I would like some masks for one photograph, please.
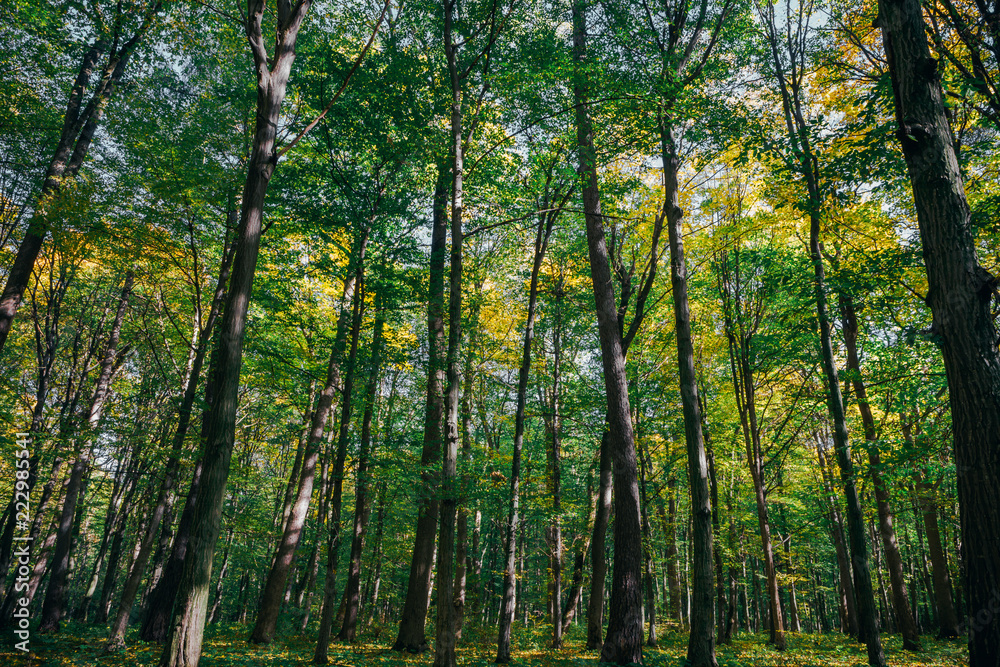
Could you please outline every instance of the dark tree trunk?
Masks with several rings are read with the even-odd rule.
[[[444,326],[444,274],[448,225],[447,202],[452,179],[448,163],[439,163],[433,205],[433,224],[430,255],[428,309],[427,313],[429,354],[422,455],[421,460],[423,486],[418,511],[418,518],[406,594],[402,609],[399,631],[392,650],[416,653],[425,651],[428,646],[424,630],[429,596],[439,507],[435,485],[437,474],[433,467],[440,461],[442,433],[444,370],[442,355],[445,349]]]
[[[964,572],[963,585],[968,601],[970,667],[994,667],[1000,663],[1000,615],[996,609],[1000,586],[1000,367],[997,326],[990,306],[997,293],[997,279],[978,263],[961,175],[944,106],[936,61],[929,54],[921,4],[915,0],[880,0],[878,22],[882,31],[893,87],[899,137],[908,168],[921,236],[924,262],[928,278],[927,300],[934,316],[933,331],[942,351],[949,389],[961,525]]]
[[[889,503],[889,490],[883,476],[875,420],[868,402],[867,389],[862,378],[857,344],[858,324],[852,296],[842,294],[839,304],[842,316],[842,325],[847,355],[847,368],[851,373],[851,382],[861,414],[870,466],[869,470],[876,500],[879,530],[890,580],[893,610],[903,638],[904,650],[920,651],[919,634],[907,598],[901,557],[895,531],[893,515]]]
[[[600,661],[620,664],[641,663],[643,642],[641,570],[642,551],[637,466],[621,335],[604,232],[589,106],[590,92],[587,74],[586,22],[582,2],[573,2],[573,26],[574,98],[576,102],[576,121],[579,173],[583,183],[583,202],[607,401],[608,429],[608,449],[611,457],[615,492],[615,548],[608,630],[601,652]]]
[[[311,0],[300,0],[293,6],[279,5],[275,50],[270,58],[267,53],[262,28],[265,0],[250,0],[245,25],[257,77],[257,106],[254,136],[242,198],[241,217],[230,285],[217,348],[218,387],[210,407],[204,441],[200,489],[192,510],[191,541],[179,582],[168,635],[159,667],[195,667],[199,661],[207,610],[213,557],[220,529],[222,510],[234,442],[243,341],[261,237],[264,198],[277,162],[275,140],[287,84],[295,54],[295,42]]]

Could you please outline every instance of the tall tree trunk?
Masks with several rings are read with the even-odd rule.
[[[579,173],[583,183],[583,202],[606,393],[608,421],[608,448],[613,465],[615,516],[615,553],[613,567],[609,625],[600,656],[600,661],[621,664],[641,662],[643,641],[641,573],[641,536],[637,466],[622,342],[604,233],[597,176],[597,169],[589,107],[590,91],[587,75],[586,21],[582,2],[575,0],[573,4],[573,51],[574,73],[573,91],[576,104],[576,121]]]
[[[346,308],[342,308],[338,323],[338,330],[328,364],[325,383],[312,414],[297,486],[273,560],[259,605],[257,618],[249,642],[256,644],[266,644],[273,640],[290,569],[304,529],[313,492],[316,469],[321,449],[324,432],[339,386],[339,370],[343,354],[343,341],[346,329]],[[352,323],[352,355],[356,354],[356,346],[360,325],[359,295],[363,293],[365,251],[368,239],[368,231],[363,231],[352,253],[352,267],[344,281],[343,301],[354,301],[354,319]],[[344,404],[350,403],[349,388],[345,381]]]
[[[511,468],[509,509],[504,539],[505,557],[504,564],[503,593],[499,622],[496,663],[503,664],[510,662],[510,636],[514,615],[515,559],[521,474],[521,458],[524,436],[527,388],[531,366],[531,348],[533,343],[535,314],[537,302],[538,280],[555,217],[542,213],[539,217],[534,246],[534,254],[530,280],[528,306],[524,333],[516,399],[515,428]]]
[[[662,215],[667,221],[671,259],[671,269],[680,388],[686,436],[689,481],[691,497],[692,545],[692,596],[690,616],[690,631],[687,660],[694,667],[715,666],[715,622],[713,568],[713,533],[709,473],[702,427],[702,418],[695,371],[691,329],[691,320],[687,292],[687,271],[685,262],[682,221],[683,212],[679,205],[678,179],[679,158],[666,110],[660,110],[660,131],[664,181],[664,202]]]
[[[257,106],[254,136],[242,198],[241,217],[230,285],[217,350],[218,390],[211,405],[204,441],[200,489],[192,511],[191,542],[178,586],[169,632],[159,667],[196,667],[200,657],[211,579],[212,561],[220,529],[222,509],[234,442],[243,341],[261,237],[264,198],[277,162],[275,140],[287,84],[295,54],[295,42],[311,0],[300,0],[293,5],[278,4],[275,52],[268,57],[262,30],[265,0],[250,0],[245,25],[257,78]]]
[[[427,318],[428,330],[428,371],[422,453],[421,457],[422,487],[418,510],[418,518],[406,592],[398,634],[392,647],[394,651],[423,652],[428,646],[424,630],[430,589],[439,506],[435,484],[437,474],[433,467],[440,461],[442,434],[442,419],[444,411],[443,394],[445,368],[442,357],[445,349],[444,326],[444,274],[448,225],[447,203],[451,180],[449,165],[443,161],[439,165],[433,204],[433,224],[430,255]]]
[[[454,547],[458,494],[457,461],[459,440],[460,398],[461,381],[459,371],[461,339],[463,215],[464,201],[464,134],[462,118],[462,91],[458,60],[458,46],[455,41],[453,20],[458,0],[445,0],[443,4],[444,12],[444,47],[451,89],[450,135],[452,164],[451,235],[449,290],[447,372],[447,386],[445,396],[445,434],[442,453],[441,506],[437,560],[437,610],[434,667],[456,667],[454,608]]]
[[[778,52],[779,44],[793,49],[805,47],[802,43],[787,39],[784,30],[779,31],[775,25],[773,5],[767,5],[762,11],[783,108],[787,134],[795,167],[804,176],[807,198],[805,209],[810,221],[809,252],[813,268],[813,287],[819,332],[822,363],[826,383],[828,412],[833,425],[833,439],[846,500],[848,532],[860,628],[867,646],[869,663],[874,667],[884,667],[885,659],[881,644],[868,558],[864,519],[858,496],[845,413],[832,344],[831,320],[827,303],[825,273],[820,244],[820,231],[823,197],[820,187],[820,169],[812,144],[810,129],[803,113],[801,95],[803,70],[793,67],[790,81],[786,79],[786,72]],[[807,23],[809,17],[800,13],[798,19]],[[805,39],[805,33],[800,30],[796,40]],[[786,16],[786,21],[795,21],[794,16]]]
[[[362,422],[361,438],[356,481],[354,525],[346,591],[347,603],[343,625],[338,636],[342,641],[353,642],[356,637],[358,616],[361,602],[360,595],[361,562],[364,540],[370,509],[368,498],[370,485],[369,472],[369,462],[374,450],[371,431],[381,366],[381,353],[384,322],[383,304],[377,303],[373,336],[371,346],[371,353],[369,375],[365,397],[365,410]]]
[[[73,523],[82,494],[85,477],[89,472],[92,445],[114,375],[120,366],[118,347],[121,332],[133,286],[133,275],[131,271],[126,276],[119,298],[116,315],[105,344],[89,407],[78,434],[80,441],[68,484],[59,520],[55,546],[50,568],[49,582],[41,614],[39,632],[58,632],[60,620],[63,614],[70,570],[70,554],[72,543]]]
[[[344,381],[335,460],[331,476],[333,484],[327,560],[327,570],[321,619],[313,662],[317,664],[326,664],[328,660],[328,649],[337,612],[336,599],[336,581],[338,570],[338,559],[341,536],[341,519],[345,470],[349,430],[353,405],[352,399],[355,376],[358,346],[364,305],[363,262],[359,262],[354,292],[349,351]]]
[[[907,599],[901,558],[895,532],[893,515],[889,503],[889,490],[883,476],[875,422],[868,400],[866,387],[862,378],[857,344],[858,324],[853,299],[850,295],[841,295],[839,301],[842,318],[842,326],[847,354],[847,369],[851,374],[851,382],[861,414],[870,467],[869,472],[873,485],[877,508],[879,530],[890,580],[893,610],[903,638],[904,650],[920,651],[919,634]]]
[[[971,667],[994,667],[1000,663],[1000,614],[996,605],[1000,589],[1000,451],[1000,350],[997,345],[998,334],[991,303],[997,293],[997,279],[978,263],[970,221],[970,213],[946,115],[936,62],[929,53],[920,3],[915,0],[879,0],[879,20],[893,86],[898,131],[913,190],[928,281],[927,300],[934,316],[933,329],[944,359],[951,408],[964,566],[963,588],[968,596],[969,624],[969,659]]]

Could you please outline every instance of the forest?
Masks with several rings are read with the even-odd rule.
[[[0,0],[0,663],[14,665],[283,666],[627,665],[709,667],[898,665],[1000,667],[1000,1],[985,0]]]

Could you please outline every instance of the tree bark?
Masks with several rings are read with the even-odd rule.
[[[898,131],[912,186],[928,280],[927,300],[933,314],[932,332],[942,351],[949,390],[961,526],[964,581],[969,613],[969,662],[972,667],[994,667],[1000,663],[1000,498],[1000,355],[997,345],[998,332],[990,304],[997,295],[997,279],[978,263],[970,222],[970,213],[946,115],[936,61],[930,55],[920,3],[915,0],[879,0],[879,21],[893,87]]]
[[[613,482],[615,489],[615,553],[613,567],[609,625],[600,656],[600,661],[621,664],[642,662],[642,639],[641,536],[637,466],[622,342],[605,239],[597,176],[597,169],[589,107],[590,93],[586,72],[587,53],[586,40],[586,21],[582,2],[575,0],[573,4],[573,50],[574,74],[573,91],[576,104],[576,127],[580,177],[583,182],[583,202],[606,393],[608,421],[608,448],[613,465]],[[600,557],[595,547],[594,556]]]
[[[452,175],[446,162],[440,162],[438,172],[433,204],[433,223],[430,254],[427,320],[429,353],[422,454],[421,461],[423,487],[418,510],[418,518],[406,593],[402,609],[400,625],[392,650],[419,653],[428,649],[424,628],[430,588],[439,506],[435,485],[437,474],[432,468],[440,461],[442,435],[444,368],[442,356],[445,350],[444,325],[444,272],[448,226],[447,204]]]
[[[462,118],[462,91],[458,60],[458,46],[454,39],[454,23],[457,0],[444,0],[444,49],[447,62],[451,91],[450,135],[452,164],[451,229],[447,362],[446,366],[447,382],[445,397],[445,429],[442,456],[441,493],[441,510],[437,559],[437,610],[434,667],[456,667],[454,608],[454,564],[455,530],[458,497],[457,460],[460,435],[459,431],[461,378],[459,371],[461,340],[463,214],[464,202],[464,134]]]

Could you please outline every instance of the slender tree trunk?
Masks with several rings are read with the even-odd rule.
[[[579,537],[581,544],[575,549],[573,572],[569,591],[566,596],[566,602],[562,614],[562,633],[564,634],[568,631],[570,623],[575,619],[577,606],[579,606],[583,590],[584,569],[588,550],[593,533],[592,526],[596,519],[597,509],[595,502],[595,495],[593,484],[588,483],[588,505],[590,509],[587,521]]]
[[[857,346],[858,324],[852,296],[842,295],[839,303],[842,316],[842,325],[847,353],[847,368],[851,373],[851,381],[861,414],[870,466],[869,473],[873,484],[877,507],[879,531],[889,575],[892,594],[892,605],[902,638],[904,650],[920,651],[919,634],[907,599],[901,558],[895,532],[893,515],[889,503],[889,490],[883,477],[875,421],[868,401],[867,390],[861,375],[860,360]]]
[[[477,331],[479,324],[480,300],[482,284],[480,280],[476,286],[476,298],[470,309],[468,340],[468,349],[466,354],[461,403],[461,417],[462,457],[467,462],[472,462],[472,411],[473,371],[476,355]],[[463,494],[458,513],[456,532],[456,559],[454,593],[454,613],[456,642],[461,640],[464,621],[468,586],[468,574],[470,562],[468,539],[469,497]],[[471,489],[469,476],[463,476],[462,489]]]
[[[885,659],[881,644],[868,558],[864,519],[858,496],[844,408],[832,344],[831,320],[827,303],[825,273],[820,244],[820,231],[823,197],[820,187],[820,169],[810,138],[810,130],[802,109],[801,90],[801,70],[793,69],[790,81],[786,79],[786,73],[778,52],[779,45],[787,44],[789,48],[800,48],[777,30],[774,20],[774,7],[769,4],[763,14],[767,20],[768,39],[785,117],[787,137],[791,144],[796,168],[805,178],[807,200],[805,208],[810,222],[809,252],[813,268],[813,287],[819,332],[822,364],[826,383],[828,411],[833,425],[833,439],[846,500],[848,532],[860,629],[867,645],[869,664],[875,667],[884,667]],[[790,15],[786,20],[795,20]]]
[[[357,283],[354,289],[350,345],[344,382],[335,461],[332,473],[333,487],[331,507],[330,530],[327,559],[327,573],[324,588],[324,597],[316,650],[313,659],[314,664],[328,664],[328,649],[337,612],[336,599],[336,581],[338,570],[338,559],[341,536],[341,518],[344,481],[349,429],[353,405],[353,392],[359,339],[364,305],[363,262],[359,262],[357,269]]]
[[[437,561],[437,610],[434,667],[452,667],[456,666],[454,607],[454,546],[458,495],[457,462],[459,439],[460,397],[461,381],[459,371],[461,340],[463,214],[464,202],[463,178],[464,172],[464,133],[462,119],[462,91],[458,60],[458,47],[454,41],[453,24],[456,0],[444,0],[444,46],[451,88],[450,138],[452,163],[451,240],[449,292],[447,370],[447,387],[445,397],[445,434],[442,454],[441,507]]]
[[[643,536],[643,573],[645,600],[645,620],[649,628],[646,642],[647,646],[656,647],[657,643],[656,620],[656,596],[652,530],[648,512],[649,496],[647,492],[647,477],[652,469],[648,452],[643,445],[641,438],[637,438],[637,445],[639,460],[640,488],[642,500],[641,517]]]
[[[123,74],[128,61],[139,42],[149,30],[162,4],[155,2],[147,9],[137,30],[130,38],[123,40],[116,36],[99,80],[85,106],[84,98],[97,62],[109,47],[107,37],[99,37],[85,52],[68,100],[59,141],[48,166],[42,188],[34,207],[33,215],[10,268],[0,300],[0,354],[3,349],[11,328],[15,314],[30,280],[36,261],[49,230],[48,210],[58,193],[65,178],[76,176],[86,157],[104,110]],[[120,6],[114,20],[117,26],[121,19]]]
[[[684,254],[682,220],[683,212],[679,205],[677,175],[679,160],[669,121],[661,110],[660,127],[665,196],[662,215],[666,218],[669,238],[680,389],[684,418],[691,499],[692,535],[692,599],[687,660],[694,667],[715,666],[715,614],[713,595],[713,543],[712,510],[708,470],[694,362],[690,315],[687,292],[687,272]]]
[[[920,2],[913,0],[880,0],[878,23],[882,29],[885,51],[893,85],[898,131],[913,190],[928,281],[927,299],[934,317],[933,330],[942,352],[949,389],[960,514],[964,571],[963,587],[968,597],[969,623],[969,663],[971,667],[994,667],[1000,663],[1000,471],[1000,353],[996,323],[991,305],[997,294],[997,279],[978,263],[962,179],[943,102],[937,62],[930,56]]]
[[[103,351],[98,375],[88,410],[78,435],[82,441],[78,447],[76,460],[72,469],[58,525],[55,547],[50,567],[50,578],[41,614],[39,632],[58,632],[60,620],[64,611],[71,562],[70,557],[73,521],[82,495],[85,477],[89,471],[92,441],[100,421],[113,377],[120,365],[118,347],[121,331],[133,285],[133,275],[130,271],[126,276],[118,302],[118,308]]]
[[[355,511],[350,561],[345,595],[347,602],[343,624],[338,637],[342,641],[353,642],[356,637],[358,616],[361,603],[360,596],[361,561],[365,534],[370,510],[368,498],[370,483],[369,474],[369,462],[374,450],[371,431],[381,366],[381,353],[384,318],[382,304],[378,304],[371,347],[371,354],[369,376],[365,398],[365,410],[362,422],[361,440],[357,472],[355,500]]]
[[[339,386],[339,369],[343,353],[343,340],[346,327],[346,309],[342,309],[338,324],[338,330],[328,364],[325,382],[312,415],[296,491],[289,509],[281,538],[277,547],[259,606],[256,622],[249,641],[255,644],[266,644],[273,640],[289,573],[304,529],[313,492],[316,469],[321,449],[324,432]],[[354,309],[351,336],[351,358],[347,364],[353,364],[360,326],[359,295],[363,293],[364,265],[368,234],[363,231],[353,254],[353,276],[345,277],[343,299],[347,302],[353,295]],[[345,381],[343,402],[346,406],[350,401],[350,386]],[[341,432],[346,428],[342,421]]]
[[[551,445],[548,456],[549,468],[549,491],[552,497],[552,506],[553,518],[548,530],[548,540],[550,547],[550,567],[552,579],[550,601],[550,621],[553,627],[552,648],[561,648],[563,633],[562,587],[563,581],[563,541],[561,515],[561,450],[562,426],[560,394],[561,390],[562,320],[562,302],[564,295],[564,281],[561,272],[555,288],[554,299],[553,346],[553,375],[551,392],[548,402],[547,429]]]
[[[537,302],[538,280],[555,217],[541,213],[539,218],[534,247],[534,255],[530,281],[528,307],[523,339],[521,364],[519,371],[516,400],[515,427],[510,484],[510,502],[505,534],[505,559],[503,585],[503,593],[499,623],[496,663],[503,664],[510,662],[510,634],[514,616],[515,556],[521,474],[521,458],[524,436],[527,388],[531,366],[531,348],[533,343],[535,314]]]
[[[251,0],[246,17],[245,28],[252,54],[257,78],[257,107],[254,137],[242,198],[241,217],[230,285],[217,350],[218,389],[210,408],[204,442],[200,489],[192,511],[192,539],[178,586],[169,632],[159,667],[195,667],[200,658],[204,627],[206,621],[212,562],[221,524],[221,514],[234,442],[243,341],[261,237],[264,198],[277,162],[275,140],[287,84],[295,54],[295,42],[311,0],[302,0],[278,12],[275,51],[272,58],[268,57],[262,31],[264,0]]]

